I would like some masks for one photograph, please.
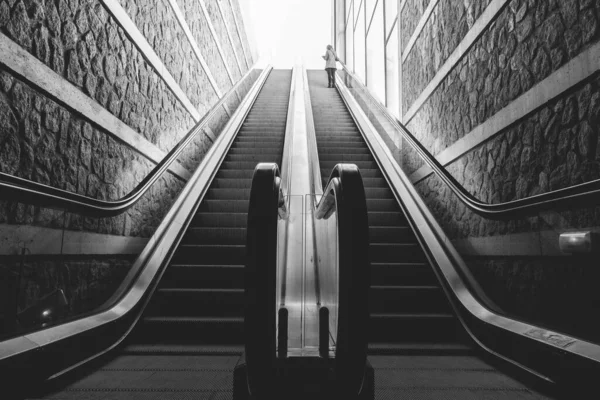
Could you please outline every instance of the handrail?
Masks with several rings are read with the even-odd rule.
[[[573,208],[574,202],[591,204],[600,200],[600,179],[528,197],[527,198],[492,204],[482,202],[466,190],[420,142],[406,127],[393,116],[389,112],[367,89],[365,91],[392,125],[401,133],[403,137],[413,148],[434,172],[470,210],[488,219],[498,219],[513,218],[519,215],[542,211],[560,207]],[[345,72],[358,82],[360,82],[354,73],[349,70],[344,63],[340,62]]]
[[[324,193],[315,210],[315,218],[320,219],[327,219],[335,212],[337,212],[339,281],[338,306],[338,319],[335,358],[336,378],[344,398],[356,396],[362,389],[367,357],[369,316],[368,297],[370,282],[368,219],[365,193],[361,175],[355,164],[337,164],[333,169]]]
[[[204,129],[207,124],[229,97],[254,70],[254,65],[211,109],[185,136],[152,170],[133,190],[120,199],[107,201],[93,198],[0,172],[0,192],[3,197],[8,197],[13,200],[30,204],[35,204],[50,208],[68,209],[70,211],[96,217],[109,217],[119,215],[134,205],[169,168],[175,161],[190,142]]]
[[[247,369],[247,382],[250,393],[258,398],[266,397],[274,377],[272,374],[276,356],[276,319],[277,245],[278,239],[277,230],[281,187],[282,181],[277,163],[259,163],[255,168],[250,192],[247,229],[244,303],[245,354]]]
[[[92,314],[38,331],[25,334],[0,342],[0,370],[5,382],[20,386],[29,385],[33,381],[57,377],[112,350],[122,342],[133,328],[147,304],[162,274],[184,234],[234,140],[239,129],[271,71],[271,67],[267,65],[219,136],[177,198],[135,262],[117,292]],[[75,347],[82,351],[68,352]]]
[[[600,345],[581,339],[568,336],[507,315],[493,307],[480,296],[477,282],[467,274],[468,268],[463,260],[394,157],[381,136],[374,128],[359,104],[346,87],[340,85],[339,90],[342,98],[348,107],[396,197],[401,205],[410,224],[445,292],[456,315],[469,336],[477,345],[503,362],[518,368],[522,372],[538,378],[540,382],[554,381],[574,388],[579,384],[596,382],[591,377],[600,376]],[[569,341],[568,345],[562,345],[560,341]]]

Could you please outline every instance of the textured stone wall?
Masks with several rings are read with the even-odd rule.
[[[597,41],[597,15],[600,10],[600,4],[588,2],[587,7],[580,10],[576,4],[569,1],[561,2],[539,0],[528,2],[512,0],[491,28],[486,31],[427,101],[407,126],[435,155],[461,138],[472,129],[485,121],[520,95],[578,54],[585,48]],[[410,71],[402,71],[407,75],[410,83]]]
[[[419,22],[431,0],[407,0],[401,14],[401,53],[403,53]]]
[[[204,114],[218,98],[195,54],[167,0],[146,1],[142,0],[120,0],[120,3],[162,61],[170,73],[200,114]],[[200,8],[199,2],[193,2],[195,8]],[[161,16],[159,25],[156,23],[157,15]],[[210,70],[214,70],[212,64]]]
[[[415,43],[406,60],[403,64],[403,84],[405,88],[403,96],[403,109],[408,110],[410,106],[417,98],[439,69],[452,53],[485,9],[491,0],[466,1],[446,0],[440,0],[434,9],[430,18]],[[495,43],[489,43],[491,48]]]
[[[246,30],[242,13],[241,8],[238,1],[230,0],[229,3],[231,3],[233,14],[235,14],[237,20],[239,25],[239,29],[241,37],[239,36],[242,45],[245,50],[248,57],[249,62],[249,66],[251,66],[258,60],[254,60],[250,49],[251,49],[247,35],[245,34]]]
[[[63,85],[68,82],[144,138],[165,152],[169,152],[195,124],[192,116],[118,23],[99,0],[0,0],[0,34],[12,40],[55,72],[59,77],[50,85]],[[79,105],[58,103],[52,96],[26,80],[17,72],[0,66],[0,172],[6,173],[98,199],[115,200],[129,194],[148,174],[155,165],[138,149],[116,139],[115,135],[76,112]],[[108,298],[129,270],[133,256],[113,257],[75,255],[58,258],[52,256],[35,255],[27,257],[18,308],[22,311],[56,288],[65,289],[69,303],[69,316],[92,310]],[[0,200],[0,224],[26,225],[31,233],[36,226],[56,229],[57,236],[63,229],[121,236],[150,237],[185,184],[184,180],[166,172],[133,207],[119,216],[108,218],[92,218],[59,210]],[[144,1],[122,0],[123,8],[202,117],[217,103],[218,98],[167,0]],[[197,1],[180,0],[179,4],[211,72],[223,95],[233,86]],[[231,116],[220,106],[206,127],[180,155],[178,162],[191,172],[196,169]],[[233,46],[248,46],[243,27],[239,38],[232,18],[238,11],[237,1],[233,1],[234,9],[226,2],[221,3],[235,42],[229,42],[223,21],[213,2],[208,6],[217,34],[236,82],[248,71],[246,64],[240,71],[233,55]],[[224,102],[231,112],[235,111],[258,76],[254,71]],[[3,284],[11,281],[16,269],[12,256],[2,256],[0,260],[0,277]],[[3,254],[16,254],[21,250],[2,248]]]
[[[431,153],[438,154],[468,134],[567,63],[598,42],[598,19],[600,15],[600,3],[587,0],[511,0],[416,113],[407,127]],[[519,120],[507,114],[508,126],[449,165],[447,169],[470,193],[483,202],[498,203],[516,200],[600,178],[600,146],[598,134],[600,121],[600,74],[594,74]],[[506,257],[486,256],[466,258],[468,267],[489,296],[509,313],[541,325],[583,337],[597,337],[598,328],[584,321],[585,312],[591,313],[590,304],[597,306],[598,300],[588,282],[596,280],[592,260],[572,257],[510,256],[509,248]],[[554,232],[600,226],[600,207],[576,208],[566,211],[547,211],[513,219],[491,220],[482,218],[466,208],[436,176],[432,175],[415,186],[449,238],[468,240],[475,238],[492,246],[503,235],[531,233],[531,247],[546,255],[547,247],[558,245],[533,239],[536,232]],[[408,110],[490,2],[440,1],[403,66],[403,109]],[[424,164],[408,146],[404,144],[400,158],[404,170],[410,174]]]
[[[230,89],[232,85],[225,68],[225,64],[219,53],[217,45],[215,40],[210,33],[208,22],[200,6],[197,2],[186,0],[177,0],[177,3],[183,13],[194,38],[211,70],[216,81],[223,92]],[[221,46],[225,46],[226,36],[220,39]],[[230,70],[233,71],[233,65],[229,64]]]
[[[234,47],[232,47],[228,37],[225,22],[219,9],[217,2],[220,2],[224,8],[228,6],[221,0],[205,0],[205,4],[210,18],[217,34],[221,39],[221,45],[228,65],[235,81],[237,81],[241,76],[242,71],[238,65],[236,59],[234,52]],[[236,28],[232,25],[230,25],[232,29]],[[242,68],[245,64],[241,64]]]

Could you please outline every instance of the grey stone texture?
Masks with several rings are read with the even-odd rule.
[[[251,49],[245,26],[244,21],[242,14],[241,8],[237,0],[229,0],[228,3],[231,3],[233,13],[236,17],[238,22],[238,26],[241,37],[240,39],[244,49],[246,49],[247,58],[249,62],[248,68],[250,67],[258,60],[254,60],[250,49]]]
[[[187,38],[167,0],[146,1],[142,0],[120,0],[120,3],[162,61],[169,72],[201,115],[205,113],[218,98],[206,74],[198,60]],[[194,2],[194,7],[200,8],[199,2]],[[157,24],[157,15],[160,15],[160,23]]]
[[[233,42],[235,50],[238,56],[243,73],[246,70],[253,65],[249,64],[245,57],[244,46],[245,46],[246,52],[249,52],[249,48],[247,44],[245,45],[242,42],[242,38],[238,35],[238,31],[236,27],[236,22],[234,16],[234,11],[229,5],[229,1],[218,0],[216,1],[221,1],[221,5],[223,12],[225,20],[229,28]],[[245,37],[244,30],[240,30],[240,33]],[[234,6],[238,4],[236,0]]]
[[[435,0],[407,0],[401,13],[401,52],[403,53],[419,22],[430,2]]]
[[[135,46],[103,7],[99,1],[10,1],[3,0],[0,4],[0,9],[8,12],[8,19],[0,18],[0,30],[60,75],[75,85],[125,123],[163,150],[168,151],[194,122],[160,78],[146,62]]]
[[[210,31],[208,22],[198,2],[186,0],[177,0],[178,5],[185,17],[185,19],[200,50],[221,91],[224,93],[233,86],[229,78],[225,67],[225,63],[221,57],[218,50],[217,44]],[[219,38],[221,46],[227,45],[227,37]],[[233,71],[233,65],[227,65]]]
[[[0,70],[3,84],[0,90],[0,112],[1,116],[0,139],[0,171],[79,194],[106,200],[116,200],[126,195],[149,173],[153,166],[151,162],[98,127],[44,96],[7,72]],[[52,227],[58,227],[56,221],[61,212],[37,207],[1,202],[0,207],[0,223],[29,224]],[[125,215],[108,219],[103,222],[91,219],[84,223],[81,217],[70,220],[66,227],[70,229],[83,229],[87,231],[125,235]],[[165,190],[156,194],[152,201],[165,207],[173,200],[172,194]],[[163,177],[174,188],[182,188],[182,182],[170,174]],[[134,206],[130,216],[137,211]],[[161,218],[159,213],[152,218]],[[138,210],[143,214],[144,208]]]
[[[244,67],[243,63],[238,66],[238,64],[234,52],[234,46],[229,39],[227,27],[219,8],[219,2],[222,8],[228,8],[228,3],[221,0],[205,0],[205,4],[211,21],[219,39],[222,48],[228,65],[235,81],[239,80],[242,74],[245,69],[239,69]],[[238,35],[234,30],[231,35]],[[236,27],[230,26],[234,29]]]
[[[105,302],[116,290],[132,266],[133,260],[132,256],[83,258],[71,256],[62,257],[34,256],[26,256],[22,266],[20,257],[5,257],[0,258],[0,292],[11,297],[11,302],[3,303],[1,319],[15,309],[19,313],[36,304],[46,296],[58,289],[62,289],[67,300],[66,312],[63,318],[71,318],[94,310]],[[6,305],[15,307],[11,310],[4,309]],[[22,329],[35,328],[21,325]],[[10,332],[0,332],[0,335],[10,334]]]
[[[451,0],[440,0],[434,9],[429,19],[403,64],[403,109],[407,110],[418,97],[465,36],[488,5],[492,0],[461,1]],[[491,48],[495,43],[488,43]]]
[[[597,40],[597,15],[600,10],[600,4],[582,4],[582,9],[578,6],[574,8],[575,17],[570,17],[568,3],[545,0],[513,1],[501,13],[497,20],[479,39],[412,119],[408,127],[432,153],[437,154],[452,144],[563,65]],[[517,15],[524,6],[527,10],[517,23]],[[567,38],[573,36],[582,39],[571,43]],[[403,70],[404,74],[410,83],[411,72]],[[568,25],[568,18],[574,18],[579,22]]]

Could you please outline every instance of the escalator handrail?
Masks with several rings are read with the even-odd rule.
[[[357,166],[353,164],[337,164],[332,171],[322,197],[316,207],[315,214],[316,219],[325,219],[337,212],[338,242],[338,277],[339,281],[338,304],[338,322],[335,359],[336,378],[341,384],[341,388],[347,396],[355,396],[361,391],[367,358],[369,317],[368,296],[370,285],[369,244],[369,232],[365,192],[361,175]]]
[[[57,377],[110,351],[123,342],[141,316],[159,280],[175,251],[201,202],[225,157],[239,129],[249,112],[272,69],[269,64],[263,70],[238,108],[189,180],[142,252],[136,260],[119,288],[104,304],[93,312],[38,331],[23,334],[0,342],[0,372],[4,378],[12,376],[18,377],[27,375],[29,382],[44,379]]]
[[[483,202],[467,191],[448,171],[423,145],[410,131],[389,112],[385,106],[370,93],[368,89],[364,91],[378,107],[382,113],[432,170],[467,207],[477,214],[489,219],[511,219],[519,215],[531,214],[552,209],[563,208],[572,208],[575,202],[581,205],[589,205],[594,204],[600,200],[600,179],[595,180],[552,191],[502,203],[496,203],[492,204]],[[347,67],[344,63],[340,62],[344,71],[358,82],[361,81]]]
[[[489,302],[480,296],[481,289],[470,273],[462,257],[454,247],[406,174],[395,159],[379,133],[371,126],[366,115],[352,94],[344,87],[340,87],[340,94],[354,118],[365,139],[401,206],[448,298],[456,315],[472,340],[481,348],[520,370],[546,381],[551,380],[565,382],[581,381],[581,376],[591,376],[600,372],[600,345],[592,342],[549,330],[540,326],[507,315],[496,307],[490,307]],[[564,346],[552,340],[553,337],[568,341],[568,345]]]
[[[203,117],[169,152],[133,190],[118,200],[106,200],[98,199],[61,189],[12,175],[0,172],[0,191],[3,199],[52,208],[66,209],[70,212],[75,212],[99,218],[119,215],[137,203],[152,186],[174,163],[185,148],[206,126],[211,119],[255,69],[256,63]]]
[[[248,208],[246,244],[246,263],[244,271],[244,340],[248,387],[251,394],[257,397],[266,397],[274,377],[272,373],[276,355],[276,320],[277,264],[278,236],[277,232],[282,185],[278,166],[274,163],[259,163],[254,170]]]

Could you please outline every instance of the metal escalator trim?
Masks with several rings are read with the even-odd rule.
[[[13,358],[27,353],[31,354],[36,363],[53,363],[44,352],[47,347],[59,343],[63,348],[65,342],[72,340],[80,346],[76,339],[83,334],[89,334],[98,329],[112,326],[134,311],[139,311],[133,317],[133,322],[115,334],[119,336],[108,348],[92,350],[94,354],[70,367],[54,374],[52,378],[62,374],[113,349],[124,339],[133,328],[150,298],[159,277],[181,239],[225,157],[241,126],[273,68],[268,65],[263,71],[237,110],[231,118],[190,179],[134,264],[118,290],[95,314],[43,330],[11,339],[0,343],[0,367],[7,368]]]
[[[404,125],[391,115],[387,109],[374,97],[367,91],[367,95],[371,97],[374,103],[386,118],[419,155],[422,159],[452,192],[472,211],[488,219],[498,219],[513,218],[517,215],[531,214],[544,210],[561,208],[570,209],[576,204],[583,205],[596,204],[600,199],[600,179],[595,180],[552,191],[502,203],[489,204],[477,199],[456,180],[447,170]],[[345,72],[351,76],[356,77],[344,64],[340,62]],[[338,74],[338,80],[343,80]]]
[[[338,309],[335,360],[336,377],[343,382],[343,394],[353,396],[361,392],[364,383],[368,346],[369,297],[370,287],[369,252],[369,230],[365,192],[361,175],[356,165],[339,163],[333,168],[323,195],[315,207],[314,216],[317,220],[327,220],[333,213],[337,213],[337,248],[338,272],[333,274],[338,280],[338,292],[336,308]],[[330,263],[319,263],[319,268],[335,267]]]
[[[409,179],[395,160],[392,154],[347,88],[342,85],[343,80],[337,79],[337,86],[343,100],[348,108],[381,170],[393,191],[395,196],[405,211],[408,220],[427,253],[428,258],[438,266],[446,283],[443,290],[451,290],[457,300],[471,315],[487,325],[492,326],[535,342],[547,351],[574,355],[588,361],[600,363],[600,346],[583,340],[576,339],[567,347],[560,346],[548,340],[531,336],[531,331],[542,331],[546,336],[555,335],[562,337],[568,337],[528,323],[509,318],[489,309],[476,299],[462,275],[456,270],[467,271],[466,265],[418,194]],[[534,372],[529,368],[495,352],[484,345],[467,329],[469,333],[478,344],[516,366]],[[461,322],[466,327],[466,321],[462,318],[453,301],[450,301]],[[540,377],[547,379],[537,372]]]
[[[315,124],[312,109],[312,104],[310,94],[310,89],[306,70],[304,67],[302,70],[304,86],[304,92],[306,119],[307,138],[308,142],[309,156],[309,163],[311,171],[311,180],[310,184],[311,188],[311,194],[315,195],[315,202],[318,202],[323,194],[322,178],[321,174],[319,158],[317,146]]]
[[[254,65],[244,75],[189,131],[167,154],[133,190],[120,199],[107,201],[94,198],[0,172],[0,192],[3,198],[8,198],[29,204],[36,204],[46,207],[55,207],[96,217],[107,217],[119,215],[134,205],[163,174],[167,172],[190,142],[201,132],[212,118],[226,103],[229,98],[240,86],[249,75],[254,72]]]

